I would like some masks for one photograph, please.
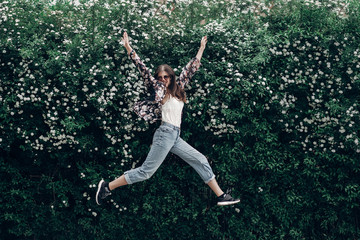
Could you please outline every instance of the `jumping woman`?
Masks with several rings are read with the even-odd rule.
[[[111,182],[99,181],[96,197],[97,205],[101,205],[106,197],[110,195],[113,190],[121,186],[131,184],[149,179],[156,171],[165,159],[169,152],[173,153],[181,158],[193,167],[203,180],[212,190],[217,196],[217,205],[221,206],[235,204],[241,200],[232,198],[231,195],[223,192],[216,181],[215,176],[205,156],[199,152],[187,143],[179,136],[183,106],[186,101],[186,97],[184,87],[199,68],[201,59],[207,42],[207,36],[203,37],[197,55],[183,69],[177,80],[173,69],[167,65],[160,65],[153,76],[130,45],[126,31],[123,35],[123,43],[130,57],[140,72],[148,89],[152,89],[155,94],[154,99],[146,101],[137,102],[134,108],[135,112],[142,118],[148,121],[153,122],[157,120],[161,120],[161,124],[154,134],[151,148],[144,163],[140,167],[126,171],[123,175]]]

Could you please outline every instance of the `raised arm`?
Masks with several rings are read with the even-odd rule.
[[[207,36],[204,36],[201,41],[200,47],[196,56],[196,58],[200,61],[201,59],[206,46],[207,40]]]
[[[200,66],[200,61],[201,59],[206,46],[207,41],[207,37],[205,36],[204,36],[201,41],[200,47],[196,56],[196,57],[191,60],[183,69],[181,73],[179,78],[178,78],[177,82],[181,88],[184,88],[186,84],[188,84],[190,79],[191,79]]]
[[[129,56],[132,50],[133,50],[130,45],[128,36],[127,32],[124,32],[123,36],[123,40],[124,46],[126,49],[128,53]]]
[[[165,87],[163,83],[159,81],[155,81],[157,80],[151,75],[150,71],[141,60],[140,58],[135,51],[131,47],[129,43],[128,33],[124,32],[123,37],[124,46],[126,49],[131,59],[140,72],[144,80],[146,88],[152,87],[154,89],[155,93],[155,100],[157,101],[161,101],[165,95]]]
[[[124,32],[123,37],[123,42],[128,54],[133,62],[140,72],[144,80],[145,84],[146,87],[150,87],[155,80],[152,76],[149,70],[141,60],[139,56],[136,53],[131,47],[129,42],[129,38],[127,32]]]

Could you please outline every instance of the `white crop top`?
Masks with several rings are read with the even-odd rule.
[[[162,121],[169,123],[180,128],[181,123],[182,111],[184,104],[184,102],[175,98],[170,95],[169,99],[167,100],[165,104],[162,105]]]

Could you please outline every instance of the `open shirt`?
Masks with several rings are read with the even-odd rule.
[[[139,70],[144,80],[145,85],[147,89],[151,94],[150,98],[142,101],[136,102],[134,106],[134,110],[137,115],[143,119],[152,123],[158,120],[161,120],[161,102],[166,95],[166,87],[164,83],[154,78],[151,74],[149,70],[141,60],[133,49],[130,54],[130,57],[136,66]],[[192,77],[199,68],[200,66],[200,60],[195,57],[184,67],[180,75],[180,77],[176,79],[176,83],[183,89],[189,82]]]

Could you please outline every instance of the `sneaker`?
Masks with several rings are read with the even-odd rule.
[[[108,189],[108,184],[103,180],[101,180],[98,185],[98,187],[96,195],[96,203],[99,205],[101,205],[106,197],[112,194],[111,193],[111,192],[109,188]]]
[[[217,198],[217,205],[219,206],[223,206],[235,204],[240,202],[240,199],[235,199],[229,194],[226,193],[221,196]]]

